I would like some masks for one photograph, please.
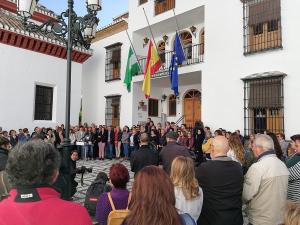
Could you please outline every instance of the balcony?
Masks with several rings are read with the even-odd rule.
[[[174,8],[175,8],[175,0],[156,0],[155,3],[155,15],[158,15]]]
[[[195,44],[183,48],[186,58],[186,59],[181,66],[180,64],[179,67],[181,67],[195,64],[200,63],[204,61],[204,44]],[[170,52],[165,52],[160,54],[161,62],[162,60],[162,65],[158,72],[155,73],[152,78],[164,77],[169,75],[169,68],[171,63],[171,59],[174,52],[175,51],[168,51]],[[146,65],[146,57],[144,57],[139,59],[139,63],[141,67],[141,72],[137,75],[144,74],[145,69]]]

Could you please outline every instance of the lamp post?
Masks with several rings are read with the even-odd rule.
[[[97,13],[101,8],[101,0],[86,0],[87,11],[88,13],[82,17],[78,17],[74,11],[74,0],[68,0],[68,9],[55,18],[52,18],[41,24],[36,24],[30,21],[29,20],[33,13],[38,2],[38,0],[17,0],[17,12],[19,16],[21,16],[25,29],[30,32],[41,32],[45,34],[52,33],[65,42],[67,49],[67,68],[66,91],[66,101],[65,124],[65,135],[62,154],[63,162],[63,168],[62,172],[66,180],[66,186],[64,192],[65,194],[64,199],[70,199],[71,197],[70,156],[70,141],[69,137],[70,123],[71,87],[71,77],[72,51],[74,46],[83,47],[89,50],[92,40],[96,34],[96,30],[99,20],[97,17]]]

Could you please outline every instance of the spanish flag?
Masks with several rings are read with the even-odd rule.
[[[151,90],[151,78],[159,69],[161,65],[160,57],[159,56],[157,52],[157,51],[153,45],[152,41],[150,41],[147,58],[146,62],[146,66],[143,83],[142,90],[144,93],[147,100],[150,96]]]

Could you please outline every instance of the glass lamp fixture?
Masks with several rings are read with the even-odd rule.
[[[101,10],[101,0],[86,0],[87,6],[87,8],[93,11],[97,11]]]
[[[91,39],[95,38],[97,29],[97,23],[93,23],[95,24],[87,24],[86,28],[84,30],[84,37],[87,39]]]
[[[30,18],[32,15],[34,11],[38,1],[36,0],[17,0],[17,11],[18,15],[19,15],[24,18]]]

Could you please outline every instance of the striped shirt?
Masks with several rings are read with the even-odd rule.
[[[290,173],[289,177],[288,190],[288,200],[290,200],[296,202],[300,202],[300,161],[297,162],[297,163],[290,167],[288,169]]]

